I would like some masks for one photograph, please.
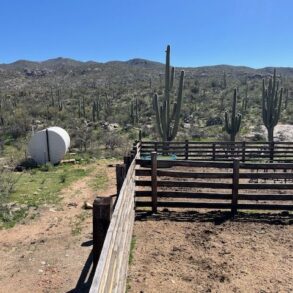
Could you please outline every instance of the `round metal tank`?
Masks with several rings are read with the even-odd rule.
[[[59,127],[49,127],[49,128],[36,132],[31,138],[28,145],[28,152],[31,157],[39,164],[44,164],[48,162],[55,164],[59,163],[64,157],[69,148],[70,144],[70,138],[68,133],[63,129]]]

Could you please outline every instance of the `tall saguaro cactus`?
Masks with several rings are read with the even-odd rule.
[[[234,92],[232,104],[232,108],[231,119],[229,119],[229,115],[227,111],[225,113],[225,128],[226,132],[230,135],[230,141],[235,142],[235,138],[237,134],[239,131],[242,117],[240,113],[237,113],[236,115],[237,99],[237,89],[234,89]]]
[[[153,103],[156,116],[157,127],[160,135],[163,141],[171,141],[175,138],[178,131],[179,125],[180,116],[182,100],[183,87],[184,75],[184,71],[181,71],[178,90],[177,95],[177,100],[174,104],[171,110],[172,105],[171,96],[174,83],[174,74],[175,70],[174,67],[170,67],[170,47],[168,44],[166,51],[165,81],[165,86],[164,95],[161,103],[159,102],[159,98],[157,94],[154,95]]]
[[[262,102],[262,114],[263,122],[268,132],[268,141],[273,142],[274,133],[274,129],[278,122],[280,116],[282,99],[283,88],[279,89],[279,83],[276,79],[276,69],[274,69],[273,78],[270,78],[269,83],[267,89],[265,86],[265,80],[263,79]]]

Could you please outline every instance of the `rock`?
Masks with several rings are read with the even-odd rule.
[[[93,209],[93,205],[89,203],[86,201],[85,200],[83,207],[85,209]]]
[[[79,205],[75,202],[71,202],[66,205],[69,207],[76,207]]]
[[[20,165],[17,165],[14,170],[16,172],[21,172],[25,170],[25,167]]]

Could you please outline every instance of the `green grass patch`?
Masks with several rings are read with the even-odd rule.
[[[91,216],[91,214],[86,212],[87,211],[83,211],[82,213],[76,216],[72,224],[72,227],[71,232],[73,236],[76,236],[81,234],[82,227],[82,223],[84,222],[86,218]]]
[[[11,228],[18,222],[27,216],[28,210],[26,209],[20,209],[20,210],[13,213],[11,213],[7,210],[4,210],[0,211],[0,230],[2,227],[6,229],[8,228]]]
[[[91,170],[88,168],[83,168],[79,166],[65,165],[53,166],[45,165],[41,167],[19,173],[12,172],[11,175],[17,178],[13,191],[10,195],[8,201],[16,203],[18,205],[24,205],[27,207],[16,213],[10,213],[6,210],[0,210],[0,227],[11,227],[26,216],[29,207],[38,207],[44,204],[56,204],[62,199],[60,196],[60,191],[64,188],[68,186],[73,182],[89,174]]]
[[[20,204],[25,204],[29,206],[38,206],[44,204],[51,204],[58,203],[61,199],[58,195],[62,188],[66,187],[74,181],[87,175],[88,171],[84,168],[78,168],[68,165],[59,166],[46,168],[44,166],[40,169],[33,169],[30,171],[24,171],[15,186],[15,189],[10,198],[12,202],[13,201]],[[13,174],[16,176],[19,174]]]
[[[99,173],[98,173],[93,177],[89,183],[90,187],[94,190],[104,189],[107,185],[108,181],[108,178],[105,170],[106,166],[105,167],[103,170],[99,170]]]

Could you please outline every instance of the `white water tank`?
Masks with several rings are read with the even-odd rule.
[[[28,145],[28,152],[31,157],[39,164],[43,164],[49,162],[53,164],[59,163],[64,157],[69,148],[70,144],[70,138],[68,133],[63,129],[59,127],[49,127],[49,128],[36,132],[31,138]]]

